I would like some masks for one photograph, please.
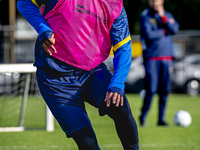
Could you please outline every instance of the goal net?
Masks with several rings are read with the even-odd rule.
[[[54,130],[54,119],[50,111],[46,105],[40,94],[39,89],[37,85],[35,72],[36,68],[31,64],[1,64],[0,67],[0,132],[6,132],[30,130],[38,130],[45,129],[50,132]]]

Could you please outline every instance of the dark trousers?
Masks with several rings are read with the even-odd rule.
[[[165,114],[165,110],[167,99],[168,94],[170,91],[170,68],[172,65],[172,61],[167,60],[167,61],[161,60],[163,61],[151,61],[145,60],[144,63],[145,71],[146,73],[144,81],[144,87],[146,91],[146,94],[144,98],[143,105],[141,111],[140,121],[145,121],[146,117],[147,114],[150,108],[151,102],[154,95],[154,94],[158,93],[159,97],[159,114],[158,121],[164,121]]]

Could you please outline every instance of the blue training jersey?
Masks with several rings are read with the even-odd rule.
[[[114,70],[113,76],[110,83],[109,88],[108,86],[109,91],[118,93],[122,96],[124,88],[124,83],[126,80],[129,70],[131,63],[131,40],[127,41],[127,37],[131,35],[130,34],[128,26],[127,16],[124,7],[119,17],[117,17],[112,26],[110,32],[112,44],[114,48],[114,56],[113,60]],[[45,16],[48,12],[52,10],[56,4],[57,4],[58,0],[18,0],[17,7],[20,12],[24,17],[34,28],[38,33],[38,41],[36,44],[36,50],[40,48],[41,48],[41,41],[47,38],[51,38],[52,33],[53,35],[53,30],[49,27],[48,23],[44,20],[44,18],[41,14],[39,9],[42,4],[46,4],[45,9],[43,15]],[[40,66],[42,66],[41,68],[47,68],[61,72],[66,71],[66,67],[70,70],[74,68],[76,68],[75,67],[65,64],[59,61],[56,61],[56,59],[52,57],[48,57],[48,61],[44,62],[46,58],[40,59],[37,58],[41,57],[46,57],[49,55],[41,55],[41,53],[36,51],[35,54],[35,65],[40,68]],[[62,69],[65,68],[65,70]]]

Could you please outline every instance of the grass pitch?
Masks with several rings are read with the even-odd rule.
[[[183,94],[170,94],[167,106],[166,113],[166,120],[172,125],[169,127],[157,127],[158,105],[158,98],[159,97],[155,96],[152,103],[150,112],[149,112],[147,120],[147,127],[142,127],[138,126],[140,145],[140,150],[200,150],[200,96],[196,98],[192,98],[187,95]],[[0,133],[0,150],[76,150],[78,149],[75,143],[72,139],[68,139],[60,128],[56,122],[56,128],[54,132],[47,132],[43,130],[31,131],[33,130],[28,130],[21,132]],[[123,150],[114,128],[114,124],[112,120],[107,116],[101,117],[98,116],[98,111],[94,108],[87,104],[86,103],[87,110],[97,136],[99,144],[102,150]],[[191,114],[192,118],[192,124],[187,128],[175,126],[173,123],[173,115],[179,110],[186,110]],[[138,117],[140,114],[140,109],[142,104],[142,100],[138,94],[127,94],[132,110],[134,116],[139,126]],[[27,108],[31,113],[30,109],[33,108],[33,105]],[[26,117],[27,120],[32,118]]]

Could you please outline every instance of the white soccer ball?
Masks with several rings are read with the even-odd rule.
[[[146,90],[142,89],[144,90],[141,90],[139,93],[139,95],[143,100],[146,94]]]
[[[186,127],[190,126],[191,122],[192,122],[192,118],[190,114],[188,114],[190,113],[184,110],[179,110],[174,116],[174,121],[175,125]]]

